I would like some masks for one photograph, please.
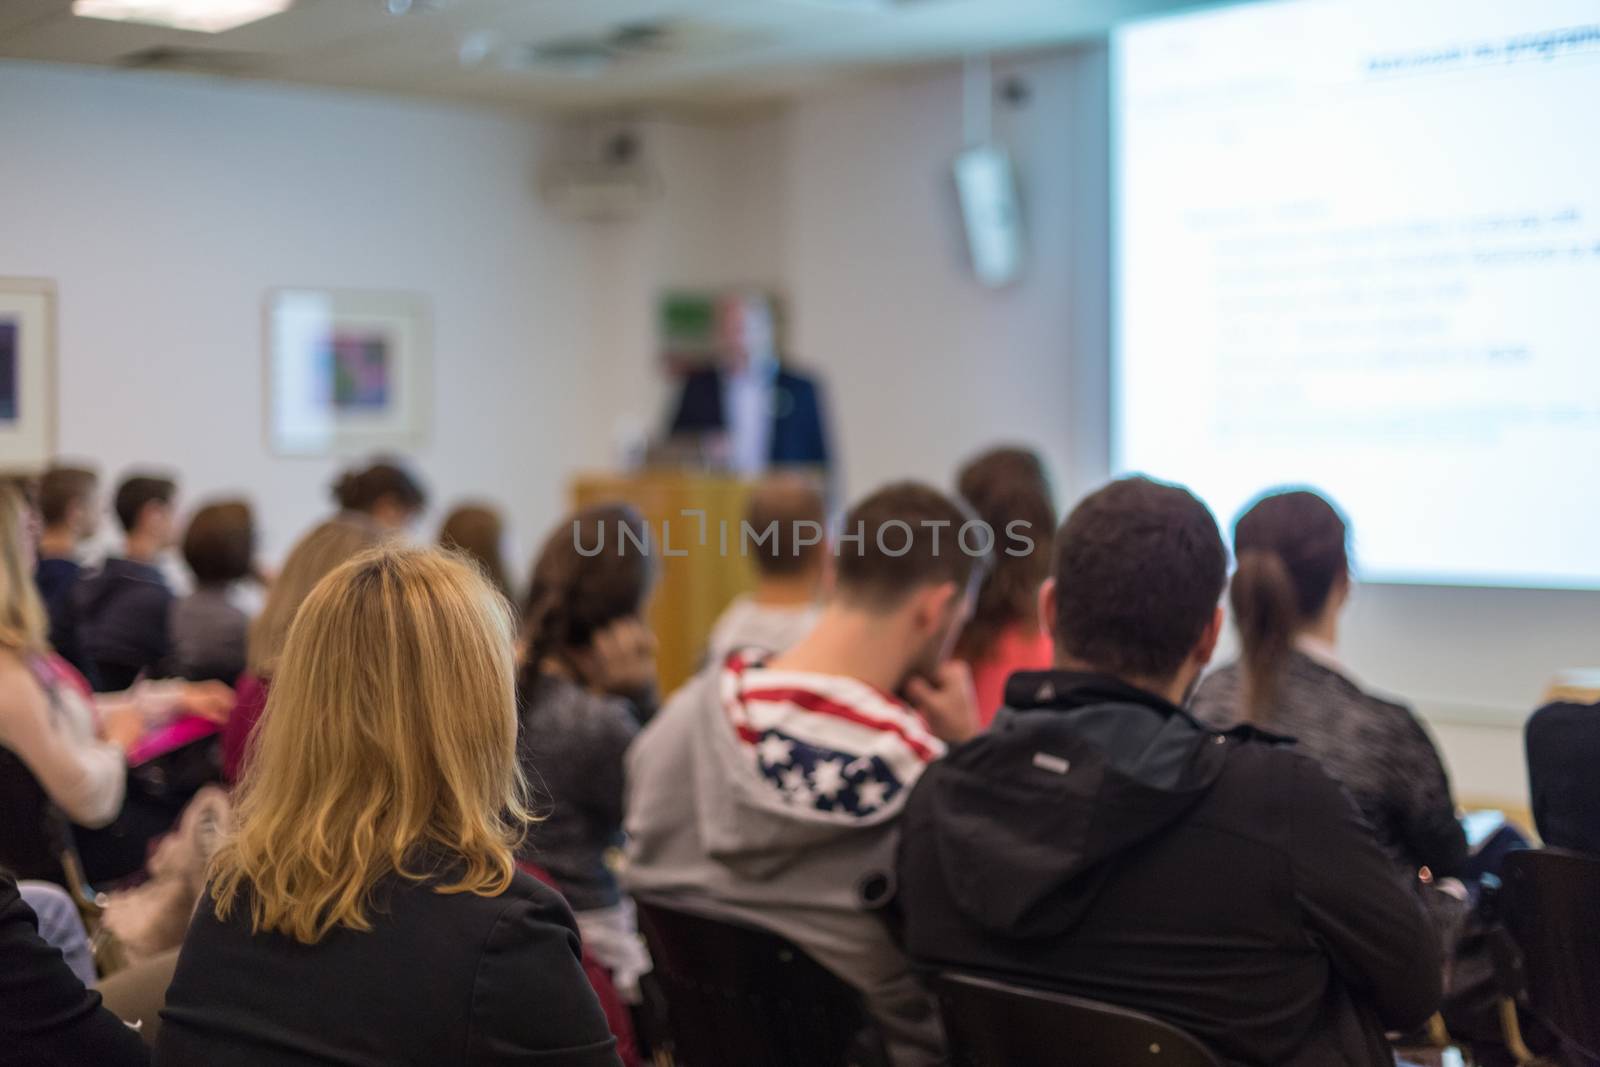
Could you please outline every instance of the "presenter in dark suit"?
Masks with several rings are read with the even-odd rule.
[[[752,476],[778,466],[812,466],[827,471],[830,461],[820,390],[815,381],[780,366],[775,337],[773,310],[769,298],[759,293],[736,293],[723,298],[716,307],[716,327],[721,363],[692,371],[685,379],[670,432],[674,438],[698,437],[711,443],[713,454],[735,473]]]

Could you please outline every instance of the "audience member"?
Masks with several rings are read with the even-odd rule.
[[[90,469],[54,465],[39,479],[38,504],[44,527],[39,539],[39,562],[34,576],[49,617],[49,639],[53,649],[93,683],[95,678],[93,665],[81,647],[74,597],[83,570],[79,556],[82,546],[93,538],[100,522],[97,501],[98,476]]]
[[[363,1063],[616,1065],[615,1042],[581,968],[578,932],[560,896],[516,868],[512,853],[528,818],[517,762],[513,627],[508,605],[472,568],[439,551],[379,548],[340,567],[311,591],[291,627],[236,805],[237,827],[212,863],[213,878],[184,944],[168,995],[154,1060],[168,1067]]]
[[[964,465],[958,474],[957,491],[996,534],[995,560],[979,591],[974,614],[963,631],[955,653],[972,667],[981,719],[986,726],[1003,703],[1005,680],[1015,671],[1047,669],[1053,661],[1052,638],[1038,617],[1037,593],[1049,572],[1051,539],[1058,521],[1052,491],[1040,457],[1030,449],[1004,446],[985,452]]]
[[[229,783],[238,781],[248,754],[249,739],[265,707],[271,682],[297,612],[314,587],[331,571],[381,542],[381,533],[378,525],[358,516],[329,519],[315,527],[293,547],[270,588],[263,609],[250,628],[245,674],[240,677],[236,691],[237,702],[225,727],[223,739],[223,776]]]
[[[10,875],[0,871],[0,1048],[5,1049],[6,1062],[31,1067],[146,1067],[151,1057],[139,1036],[102,1006],[99,994],[88,989],[57,948],[39,935],[37,919]]]
[[[623,846],[624,754],[641,726],[655,710],[655,642],[642,617],[655,572],[643,518],[626,505],[597,505],[564,519],[548,538],[534,564],[523,620],[524,659],[519,686],[519,758],[545,816],[524,844],[521,857],[548,872],[573,907],[586,946],[609,971],[625,1000],[638,1001],[637,978],[649,968],[631,902],[623,897],[609,859]]]
[[[739,546],[753,550],[757,585],[751,593],[740,595],[726,608],[713,626],[708,645],[709,662],[720,664],[737,650],[753,648],[769,652],[785,651],[806,635],[817,620],[830,552],[825,534],[826,508],[821,489],[815,478],[790,473],[767,476],[750,491]]]
[[[334,497],[345,518],[359,516],[371,521],[387,534],[403,534],[413,526],[426,508],[427,494],[420,481],[396,460],[380,460],[362,468],[346,471],[333,486]]]
[[[1533,814],[1540,837],[1546,845],[1600,855],[1600,761],[1600,705],[1559,702],[1542,707],[1526,723],[1526,753]]]
[[[67,821],[91,828],[109,826],[123,813],[126,778],[125,750],[133,746],[149,726],[180,709],[216,717],[232,702],[225,688],[150,683],[123,694],[95,696],[79,674],[49,649],[46,615],[32,579],[35,562],[28,510],[16,491],[0,489],[0,781],[10,801],[0,813],[0,862],[17,876],[65,883],[61,857],[73,844]],[[118,825],[118,846],[103,856],[84,844],[91,835],[77,835],[92,877],[130,873],[142,860],[145,840],[166,827],[142,816]],[[17,825],[13,819],[29,819],[28,825]]]
[[[455,508],[447,517],[440,530],[439,542],[442,547],[463,553],[472,558],[502,595],[511,598],[511,585],[504,559],[504,523],[498,511],[491,507],[482,505],[467,505]]]
[[[95,670],[98,691],[117,691],[129,688],[139,677],[162,677],[170,665],[169,612],[174,596],[157,564],[161,554],[173,545],[176,524],[174,506],[177,485],[169,478],[136,474],[124,480],[115,495],[115,510],[126,537],[124,555],[107,559],[98,571],[82,579],[74,596],[83,648]]]
[[[849,514],[838,542],[835,586],[815,627],[798,644],[770,659],[736,656],[701,673],[680,690],[638,738],[628,755],[629,889],[682,906],[756,924],[790,939],[863,993],[899,1066],[942,1062],[940,1030],[934,1009],[874,908],[887,887],[905,794],[950,742],[962,741],[979,730],[969,671],[948,652],[971,606],[971,587],[983,560],[960,547],[957,533],[972,517],[962,506],[919,484],[896,484],[873,493]]]
[[[245,669],[250,618],[235,601],[239,585],[254,575],[256,532],[252,510],[243,499],[216,502],[200,508],[191,519],[182,543],[183,555],[195,579],[195,591],[177,601],[172,610],[171,635],[175,669],[179,676],[192,680],[215,679],[233,683]]]
[[[1194,698],[1194,715],[1219,728],[1243,721],[1295,738],[1299,746],[1349,791],[1380,843],[1401,870],[1413,875],[1424,866],[1439,878],[1461,874],[1469,852],[1440,755],[1420,721],[1409,708],[1367,691],[1340,660],[1337,649],[1339,620],[1351,587],[1347,524],[1334,506],[1314,492],[1299,490],[1267,494],[1240,516],[1233,535],[1238,566],[1229,592],[1243,651],[1242,661],[1217,669],[1202,682]]]
[[[1192,1033],[1232,1064],[1392,1064],[1384,1030],[1419,1026],[1439,1005],[1441,963],[1438,942],[1419,904],[1340,787],[1309,758],[1248,726],[1217,734],[1179,710],[1219,638],[1227,556],[1214,521],[1204,506],[1182,488],[1128,478],[1093,493],[1075,508],[1055,538],[1053,582],[1041,591],[1041,614],[1053,622],[1056,669],[1015,674],[992,728],[927,769],[907,804],[897,882],[908,950],[921,966],[989,973],[1145,1012]]]

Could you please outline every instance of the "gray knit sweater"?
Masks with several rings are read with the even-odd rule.
[[[1373,829],[1377,839],[1401,867],[1413,871],[1427,865],[1440,877],[1456,875],[1467,856],[1467,844],[1456,817],[1448,777],[1432,740],[1411,709],[1364,691],[1345,673],[1298,650],[1289,655],[1279,705],[1263,728],[1295,738],[1299,748],[1317,760],[1328,774],[1346,788]],[[1197,691],[1190,711],[1212,726],[1225,727],[1240,721],[1243,704],[1243,673],[1236,663],[1208,675]]]
[[[519,760],[532,788],[536,812],[546,818],[533,825],[518,857],[539,865],[552,876],[575,912],[612,907],[622,900],[616,877],[607,862],[607,854],[622,844],[624,754],[640,727],[631,703],[620,697],[596,694],[566,679],[541,676],[525,681],[519,702]]]

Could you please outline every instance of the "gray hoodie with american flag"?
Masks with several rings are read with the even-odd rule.
[[[863,992],[887,1039],[896,1067],[942,1062],[942,1044],[935,1010],[872,905],[889,895],[899,823],[906,797],[927,764],[945,752],[919,715],[897,698],[855,678],[768,669],[751,653],[734,653],[725,663],[705,670],[671,698],[628,751],[627,889],[718,915],[755,923],[788,938]]]

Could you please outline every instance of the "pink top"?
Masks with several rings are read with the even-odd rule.
[[[1029,634],[1018,624],[1003,630],[984,659],[971,664],[978,701],[980,721],[986,728],[1003,703],[1006,680],[1013,672],[1049,669],[1053,662],[1053,644],[1050,634],[1042,629]]]
[[[223,775],[228,784],[236,783],[243,769],[249,737],[264,710],[268,693],[268,682],[248,671],[240,676],[235,686],[236,703],[224,730],[223,743]]]

